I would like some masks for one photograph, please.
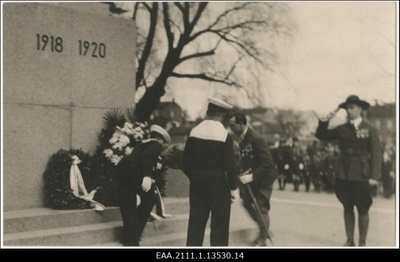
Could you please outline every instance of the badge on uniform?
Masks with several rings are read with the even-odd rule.
[[[369,136],[369,130],[365,128],[361,129],[360,129],[356,131],[357,138],[368,138]]]
[[[243,149],[242,150],[242,155],[243,157],[252,159],[253,157],[253,148],[251,144],[249,144]]]

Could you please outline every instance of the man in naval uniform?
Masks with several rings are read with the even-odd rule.
[[[222,123],[228,110],[232,109],[233,107],[221,99],[210,98],[207,113],[207,119],[202,121],[199,125],[192,129],[189,138],[187,139],[183,156],[183,170],[190,180],[190,212],[187,236],[187,246],[202,246],[203,242],[206,225],[211,212],[211,231],[210,240],[211,246],[228,246],[229,236],[229,225],[230,219],[231,201],[235,201],[238,197],[236,164],[234,158],[233,139],[225,128]]]
[[[171,139],[167,131],[158,125],[152,125],[150,128],[150,139],[144,141],[133,149],[130,147],[130,153],[124,157],[118,165],[118,175],[115,182],[119,191],[120,199],[119,205],[123,223],[123,242],[124,246],[139,246],[140,239],[155,202],[155,184],[153,183],[154,175],[154,171],[158,158],[161,153],[163,148],[163,144],[170,143]],[[136,195],[140,195],[140,203],[138,206]]]
[[[362,118],[362,111],[369,107],[369,103],[358,98],[358,96],[353,95],[348,97],[344,103],[340,104],[338,109],[328,115],[327,117],[320,119],[316,133],[316,137],[321,140],[338,140],[341,153],[335,167],[336,180],[335,181],[335,192],[337,197],[344,207],[344,216],[345,228],[347,239],[345,246],[355,246],[354,237],[355,218],[354,209],[355,205],[358,211],[359,241],[359,246],[365,246],[369,222],[369,209],[372,204],[372,198],[370,190],[370,184],[376,184],[380,176],[381,164],[382,159],[380,142],[376,128]],[[348,117],[348,122],[333,129],[328,129],[328,122],[340,108],[345,109]]]

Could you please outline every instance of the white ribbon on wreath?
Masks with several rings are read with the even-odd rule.
[[[78,164],[82,162],[81,161],[75,154],[71,157],[73,161],[72,162],[70,170],[70,186],[72,191],[75,196],[90,202],[96,211],[104,211],[105,209],[104,205],[103,205],[98,202],[93,200],[94,195],[97,191],[97,189],[93,190],[89,193],[87,191],[85,187],[81,172],[78,166]]]

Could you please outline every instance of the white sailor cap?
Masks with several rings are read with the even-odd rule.
[[[212,97],[210,97],[209,99],[208,97],[209,104],[212,104],[219,107],[224,109],[229,110],[233,108],[234,107],[221,99]]]
[[[165,129],[158,125],[151,125],[150,128],[150,132],[155,132],[161,134],[164,139],[166,143],[170,143],[171,141],[170,135],[168,133]]]

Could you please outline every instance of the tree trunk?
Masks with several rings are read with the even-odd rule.
[[[165,88],[168,78],[178,63],[179,56],[180,58],[181,49],[171,49],[168,53],[163,65],[163,67],[159,76],[156,80],[151,86],[147,88],[144,95],[136,105],[135,111],[135,115],[136,121],[140,122],[144,122],[148,120],[152,112],[157,106],[160,102],[161,97],[165,94]]]
[[[166,79],[162,81],[156,81],[153,85],[146,89],[145,93],[138,103],[136,105],[135,111],[135,115],[136,121],[140,122],[144,122],[148,120],[153,110],[156,108],[160,101],[161,97],[165,94],[165,90],[164,88],[166,83]]]

